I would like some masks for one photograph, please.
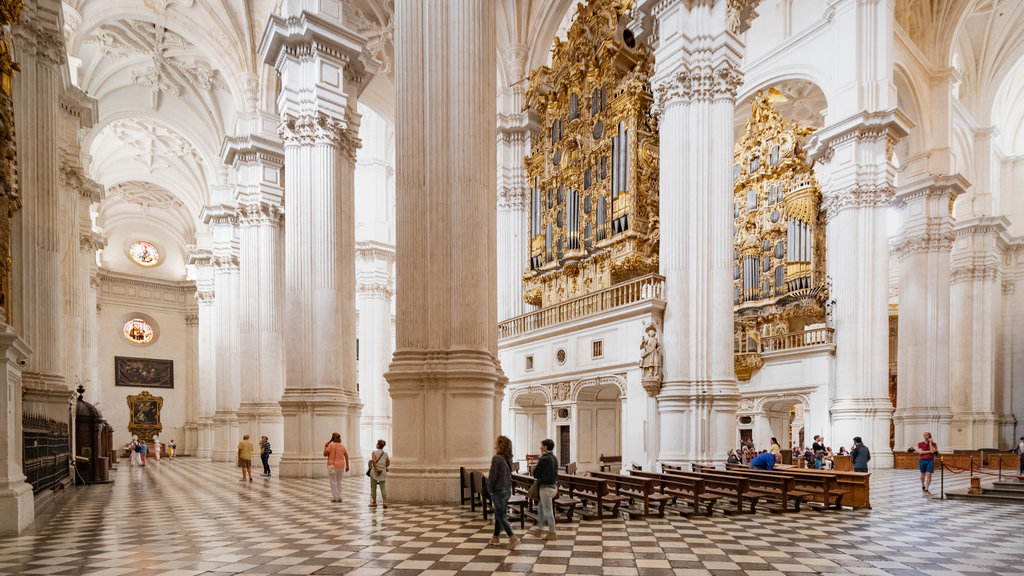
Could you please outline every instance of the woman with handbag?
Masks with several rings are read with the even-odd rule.
[[[342,444],[340,433],[334,432],[330,441],[324,446],[324,455],[327,459],[328,474],[330,482],[332,497],[332,502],[342,502],[342,478],[344,473],[349,471],[349,456],[346,447]]]
[[[507,517],[507,504],[511,496],[512,484],[511,464],[513,455],[511,440],[503,435],[497,438],[495,442],[495,454],[492,458],[491,466],[487,478],[487,490],[491,495],[494,513],[494,527],[493,536],[489,542],[492,546],[498,546],[500,542],[499,536],[503,529],[509,537],[508,549],[513,550],[519,544],[520,540],[513,532],[511,525]]]
[[[384,450],[386,443],[383,439],[379,439],[377,443],[377,449],[371,453],[368,468],[366,475],[370,478],[371,500],[369,507],[377,507],[377,488],[379,485],[383,508],[388,509],[386,490],[386,477],[390,464],[390,459],[388,454]]]

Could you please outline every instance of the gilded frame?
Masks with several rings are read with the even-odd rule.
[[[129,431],[145,442],[150,442],[154,436],[159,434],[162,430],[160,415],[164,398],[157,396],[153,396],[146,390],[137,395],[130,395],[126,398],[129,409]]]

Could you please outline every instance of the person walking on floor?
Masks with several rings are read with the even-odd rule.
[[[154,455],[157,462],[159,462],[161,458],[161,443],[158,437],[155,435],[153,439],[154,443]]]
[[[269,458],[272,453],[271,446],[268,437],[264,435],[261,438],[259,446],[260,446],[260,451],[259,453],[263,467],[263,476],[268,478],[271,474],[271,471],[269,463]]]
[[[342,503],[342,482],[343,474],[349,471],[349,456],[346,447],[342,443],[340,433],[334,432],[330,441],[324,446],[324,455],[327,459],[328,474],[330,481],[332,498],[332,502]]]
[[[544,539],[553,540],[557,538],[554,516],[553,500],[557,493],[557,479],[558,461],[553,453],[554,443],[552,439],[546,439],[541,442],[541,454],[532,474],[538,483],[539,498],[537,512],[537,525],[530,531],[532,535],[540,537],[546,524],[549,529]]]
[[[863,443],[861,437],[858,436],[853,438],[854,446],[851,452],[853,466],[854,472],[868,472],[867,464],[870,459],[870,453],[868,449]]]
[[[139,441],[139,449],[141,464],[144,468],[146,466],[146,462],[149,449],[148,448],[148,443],[144,441]]]
[[[384,439],[379,439],[377,443],[377,449],[371,453],[368,472],[370,479],[371,501],[369,507],[377,507],[377,489],[379,485],[383,508],[388,508],[386,492],[386,477],[390,464],[390,459],[388,454],[384,450],[386,443]]]
[[[253,451],[253,445],[249,440],[249,436],[247,433],[239,443],[237,449],[237,453],[238,461],[237,466],[241,469],[242,475],[241,481],[245,481],[247,477],[250,482],[252,481],[251,472],[251,459]]]
[[[930,494],[930,484],[934,470],[934,462],[935,454],[938,453],[937,445],[934,441],[930,432],[923,432],[923,442],[918,443],[919,463],[919,467],[922,491],[926,494]]]
[[[176,448],[176,444],[173,438],[169,441],[168,446],[169,459],[174,461],[175,452]]]
[[[507,504],[511,496],[512,482],[511,470],[512,456],[512,445],[510,439],[503,435],[497,437],[494,447],[495,451],[487,478],[487,488],[491,496],[494,513],[494,524],[493,535],[488,544],[497,547],[500,543],[500,534],[503,529],[509,537],[508,549],[513,550],[519,544],[520,540],[514,533],[507,516]]]
[[[814,469],[822,469],[822,464],[825,456],[826,448],[824,444],[823,437],[819,435],[815,435],[812,445],[814,464]]]

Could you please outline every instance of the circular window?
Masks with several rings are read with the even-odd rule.
[[[566,354],[565,350],[560,348],[556,352],[556,357],[558,364],[564,364],[566,360]]]
[[[133,261],[142,266],[149,267],[157,265],[160,260],[160,254],[156,247],[151,243],[144,241],[137,241],[130,245],[129,250],[129,254]]]
[[[752,422],[752,417],[748,416],[741,416],[739,420],[740,424],[744,424],[744,425],[753,423]]]
[[[142,319],[134,318],[125,323],[123,330],[124,337],[130,341],[139,344],[146,344],[152,341],[154,336],[154,331],[151,325]]]

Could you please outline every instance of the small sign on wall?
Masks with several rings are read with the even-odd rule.
[[[158,388],[173,388],[173,360],[168,360],[115,356],[115,386],[122,386]]]

